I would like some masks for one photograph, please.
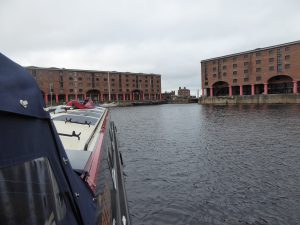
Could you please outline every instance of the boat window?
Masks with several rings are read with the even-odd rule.
[[[72,218],[67,211],[67,207],[65,199],[65,195],[60,192],[55,178],[48,160],[45,158],[40,158],[17,165],[1,168],[0,169],[0,187],[1,191],[0,196],[0,218],[1,224],[23,224],[27,225],[54,224],[61,224],[66,221],[66,217],[68,216],[68,221]]]

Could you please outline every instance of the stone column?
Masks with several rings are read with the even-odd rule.
[[[240,96],[243,96],[243,85],[240,85]]]
[[[123,101],[127,100],[126,99],[126,96],[124,92],[122,96],[123,97]]]
[[[148,99],[151,100],[151,97],[149,93],[148,95]]]
[[[231,98],[232,94],[232,87],[233,86],[229,85],[229,95]]]
[[[297,81],[293,81],[293,93],[296,94],[297,94],[298,90],[298,88]]]
[[[210,96],[213,97],[213,87],[211,85],[210,92]]]
[[[255,95],[255,84],[251,84],[251,95]]]
[[[266,82],[264,85],[264,94],[268,94],[268,84]]]

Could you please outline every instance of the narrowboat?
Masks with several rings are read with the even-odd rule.
[[[0,53],[0,150],[0,224],[6,224],[51,225],[55,224],[70,225],[76,224],[85,225],[130,225],[130,221],[123,172],[123,160],[119,148],[117,136],[117,129],[114,123],[110,118],[108,109],[99,107],[86,106],[79,103],[64,107],[57,107],[50,113],[46,110],[41,92],[34,79],[24,68]]]

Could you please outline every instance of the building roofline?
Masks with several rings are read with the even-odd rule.
[[[222,58],[232,57],[244,54],[247,54],[260,51],[273,49],[275,48],[288,46],[298,44],[300,44],[300,40],[297,41],[280,44],[272,46],[262,48],[258,48],[251,50],[241,52],[227,55],[222,56],[218,57],[211,58],[203,60],[201,60],[201,63],[206,62],[213,60],[224,59]]]
[[[106,71],[94,70],[76,69],[56,68],[58,67],[43,67],[31,66],[27,66],[23,68],[29,69],[42,70],[59,71],[77,72],[81,72],[98,73],[108,73],[108,72],[112,74],[117,73],[132,75],[138,75],[136,74],[143,75],[160,76],[162,75],[158,74],[149,73],[135,72],[129,72],[111,71]]]

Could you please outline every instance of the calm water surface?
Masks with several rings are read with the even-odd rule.
[[[116,122],[119,134],[119,140],[125,163],[126,183],[130,212],[133,225],[255,225],[295,225],[300,224],[300,105],[224,106],[201,106],[193,103],[192,105],[169,105],[117,108],[111,110],[112,119]]]

